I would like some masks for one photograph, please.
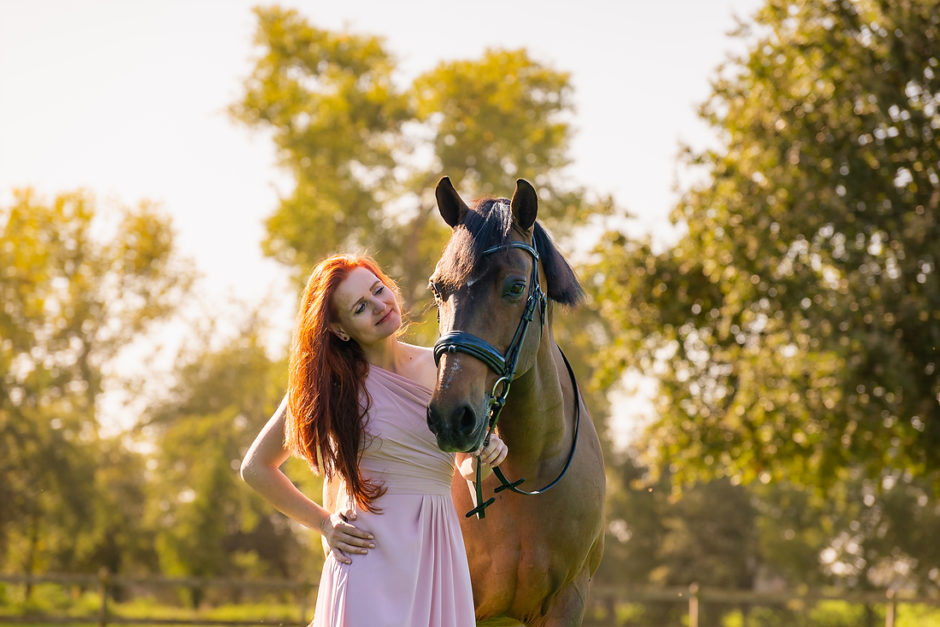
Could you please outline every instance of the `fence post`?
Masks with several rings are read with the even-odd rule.
[[[886,592],[887,602],[886,612],[885,627],[895,627],[897,605],[896,592],[893,588],[889,588]]]
[[[689,627],[699,627],[700,589],[698,583],[692,583],[689,587]]]
[[[110,578],[108,570],[105,568],[101,568],[98,573],[99,585],[99,591],[101,598],[99,614],[99,627],[107,627],[108,611],[108,597]]]
[[[603,598],[603,602],[605,609],[605,618],[613,624],[617,619],[617,600],[614,594],[606,594]]]
[[[300,584],[299,590],[301,598],[300,601],[300,624],[304,625],[308,623],[307,617],[308,605],[308,597],[311,591],[310,587],[305,582]]]

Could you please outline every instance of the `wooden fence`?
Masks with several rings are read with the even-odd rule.
[[[885,627],[895,627],[899,604],[920,604],[940,609],[940,598],[906,594],[890,589],[882,593],[839,593],[783,591],[779,592],[717,589],[692,584],[688,587],[672,587],[594,586],[591,591],[592,602],[606,607],[608,617],[615,614],[614,607],[617,603],[632,602],[640,603],[657,602],[677,603],[686,606],[689,627],[699,627],[701,608],[705,603],[757,607],[786,607],[796,603],[806,608],[822,601],[840,601],[854,604],[885,607]]]
[[[310,617],[308,613],[316,584],[283,580],[253,580],[149,577],[139,578],[113,575],[103,571],[96,575],[47,574],[43,575],[0,575],[0,583],[28,586],[47,583],[96,590],[99,599],[97,614],[74,616],[44,614],[0,615],[0,624],[95,624],[101,627],[120,624],[240,626],[245,625],[306,625]],[[822,601],[838,601],[885,608],[885,627],[895,627],[899,604],[918,604],[940,608],[940,598],[909,595],[890,590],[883,593],[761,592],[703,587],[694,584],[688,587],[594,586],[591,591],[591,606],[605,608],[608,618],[616,615],[616,605],[624,603],[681,603],[687,614],[689,627],[700,627],[700,608],[707,603],[743,606],[766,606],[788,607],[797,602],[806,608]],[[110,606],[112,594],[118,588],[155,589],[163,587],[205,590],[218,587],[232,591],[279,591],[291,595],[298,609],[297,620],[229,620],[202,618],[167,618],[127,617],[114,613]]]

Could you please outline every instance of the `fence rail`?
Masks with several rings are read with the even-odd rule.
[[[245,625],[307,625],[309,602],[316,584],[278,579],[260,579],[138,577],[114,575],[102,570],[98,575],[78,574],[0,575],[0,583],[29,586],[47,583],[96,589],[100,600],[98,612],[94,615],[68,616],[46,614],[0,615],[0,624],[96,624],[100,627],[123,624],[240,626]],[[220,588],[243,591],[271,590],[292,593],[298,604],[299,616],[296,623],[282,620],[226,620],[203,618],[155,618],[121,616],[111,611],[110,598],[115,588],[132,586],[148,588],[175,587],[194,589]],[[688,627],[699,627],[700,608],[705,603],[716,603],[755,606],[784,606],[796,602],[810,605],[824,601],[837,601],[867,605],[883,605],[885,609],[885,627],[896,627],[897,607],[902,604],[917,604],[940,608],[940,597],[909,594],[891,589],[884,592],[848,593],[813,591],[792,591],[762,592],[701,587],[695,584],[688,587],[659,587],[610,585],[594,586],[591,591],[591,603],[610,608],[607,615],[614,616],[613,608],[616,603],[668,602],[687,605]]]
[[[916,595],[892,589],[881,592],[859,593],[813,591],[760,591],[719,589],[693,584],[687,587],[642,587],[609,585],[592,587],[591,596],[594,602],[610,607],[617,602],[668,602],[686,604],[689,620],[688,627],[699,627],[700,607],[705,603],[716,603],[755,606],[784,606],[798,601],[808,606],[824,601],[838,601],[862,605],[885,605],[885,627],[896,627],[897,609],[900,604],[917,604],[940,608],[940,597]]]

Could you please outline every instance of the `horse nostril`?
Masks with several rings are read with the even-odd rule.
[[[430,431],[436,436],[439,430],[438,427],[439,421],[433,415],[433,411],[431,407],[428,407],[426,412],[427,416],[427,424]]]
[[[463,436],[468,436],[473,433],[476,427],[476,417],[473,411],[467,406],[465,406],[460,417],[458,429],[460,434]]]

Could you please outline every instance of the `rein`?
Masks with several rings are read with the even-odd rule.
[[[483,339],[463,331],[452,331],[440,337],[433,347],[434,361],[438,367],[443,353],[463,352],[482,361],[499,376],[490,392],[488,428],[484,441],[485,446],[494,430],[507,398],[511,384],[514,379],[519,356],[529,327],[538,308],[540,323],[540,337],[544,327],[547,298],[540,285],[538,268],[540,256],[535,246],[522,242],[515,241],[505,245],[492,247],[483,251],[483,257],[509,248],[517,248],[528,252],[533,258],[527,301],[521,318],[505,354]],[[492,470],[501,484],[493,492],[507,490],[522,495],[533,496],[542,494],[560,482],[570,467],[576,449],[580,420],[580,393],[574,373],[566,357],[559,347],[573,386],[575,417],[572,446],[564,466],[559,475],[548,484],[536,490],[529,491],[518,488],[525,478],[510,482],[497,466]],[[495,502],[495,496],[484,501],[482,490],[482,464],[477,454],[475,485],[476,506],[467,513],[466,518],[476,514],[478,518],[485,518],[485,509]]]

